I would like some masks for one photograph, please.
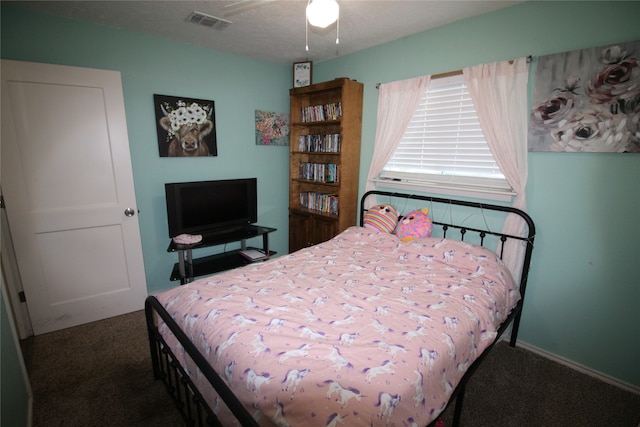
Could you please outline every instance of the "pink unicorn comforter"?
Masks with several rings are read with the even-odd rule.
[[[399,426],[426,425],[442,411],[455,387],[469,366],[495,338],[497,328],[519,299],[519,293],[507,269],[493,252],[481,247],[453,240],[429,238],[402,243],[397,237],[368,228],[352,227],[325,243],[265,262],[230,271],[163,292],[157,297],[261,425],[292,426],[378,425]],[[227,410],[189,359],[183,364],[224,424],[229,425]],[[166,325],[159,330],[168,336]],[[173,352],[181,354],[179,344]]]

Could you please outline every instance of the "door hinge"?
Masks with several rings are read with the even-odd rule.
[[[23,290],[18,293],[19,300],[20,302],[25,303],[26,301],[26,296]]]

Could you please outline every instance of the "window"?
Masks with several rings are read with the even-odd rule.
[[[431,80],[428,88],[415,111],[398,147],[379,175],[379,179],[399,187],[430,187],[446,194],[455,194],[483,192],[498,195],[498,199],[508,200],[513,193],[492,155],[485,139],[477,117],[475,108],[465,84],[463,76],[460,74]]]

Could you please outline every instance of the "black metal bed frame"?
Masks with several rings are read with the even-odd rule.
[[[254,427],[259,425],[230,389],[155,297],[150,295],[145,302],[145,310],[154,378],[163,382],[188,426],[222,426],[212,410],[165,341],[156,324],[155,314],[165,323],[206,378],[238,420],[242,426]],[[520,300],[498,329],[496,339],[471,365],[455,389],[449,401],[455,403],[453,424],[457,426],[460,420],[466,386],[472,375],[501,336],[513,321],[509,346],[515,347],[522,311],[535,235],[535,226],[530,216],[522,211],[511,207],[435,197],[374,190],[363,194],[360,203],[360,225],[362,227],[365,209],[365,200],[370,196],[383,196],[391,198],[417,200],[453,206],[460,206],[516,214],[528,225],[526,235],[519,236],[448,223],[433,219],[433,224],[441,227],[445,239],[450,229],[459,231],[460,236],[459,240],[463,241],[467,233],[476,233],[480,239],[480,245],[484,245],[485,238],[489,235],[498,237],[501,242],[497,254],[502,258],[507,240],[511,239],[521,241],[525,246],[522,271],[519,283]]]

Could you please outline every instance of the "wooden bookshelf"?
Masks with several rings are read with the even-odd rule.
[[[363,85],[346,77],[290,90],[290,176],[289,221],[289,252],[327,240],[356,223],[357,217],[360,150],[362,119]],[[326,170],[337,170],[337,181],[333,175],[328,180]],[[306,167],[307,173],[300,173]]]

